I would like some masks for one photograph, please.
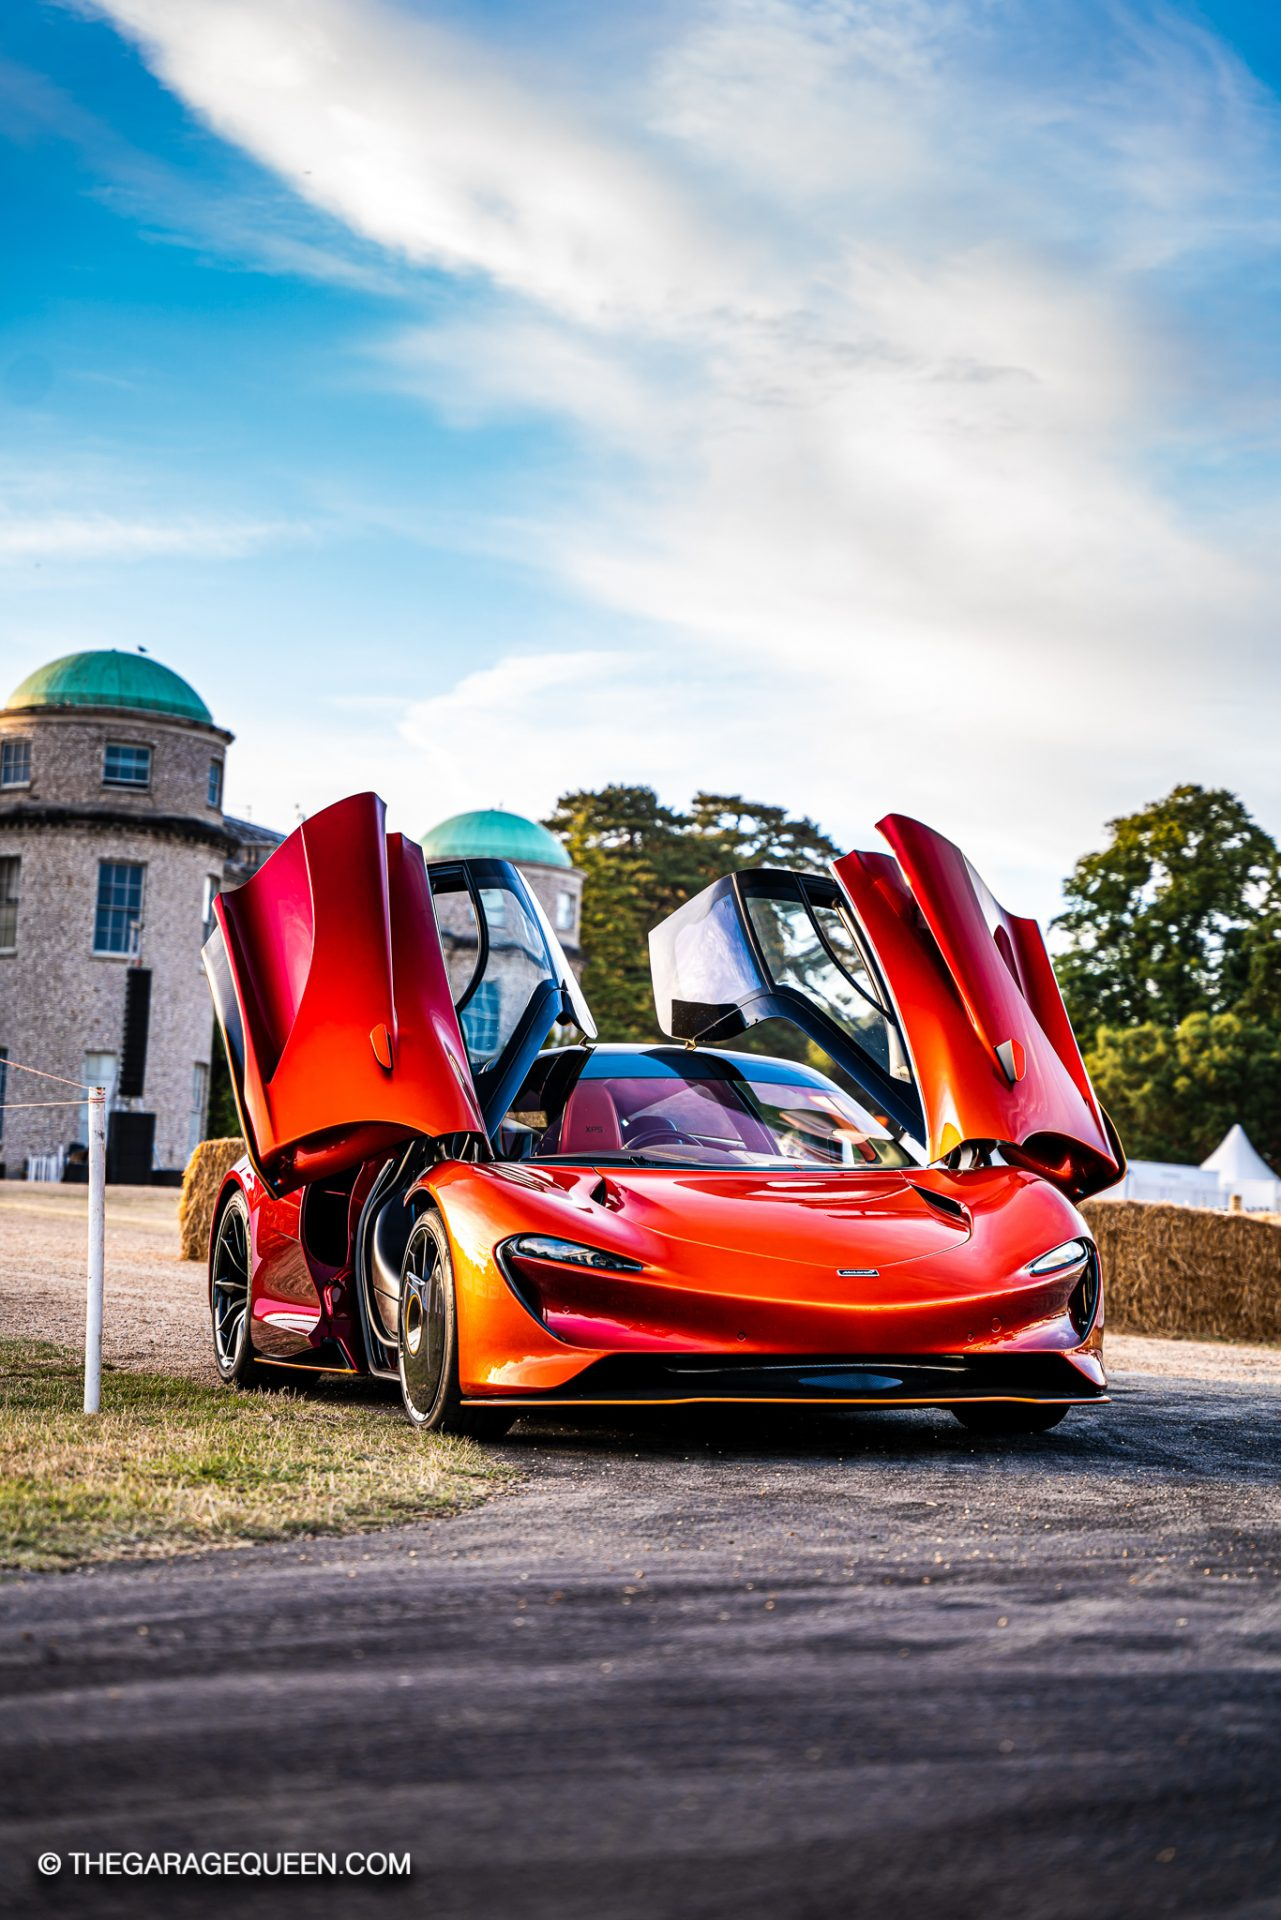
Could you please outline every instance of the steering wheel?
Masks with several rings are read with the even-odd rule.
[[[703,1144],[696,1136],[662,1121],[654,1120],[636,1122],[634,1130],[629,1128],[624,1144],[626,1149],[639,1148],[649,1145],[688,1144],[699,1146]]]

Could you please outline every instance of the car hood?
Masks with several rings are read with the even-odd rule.
[[[711,1252],[748,1255],[754,1260],[774,1258],[793,1264],[833,1264],[880,1269],[950,1251],[970,1238],[969,1212],[944,1196],[938,1205],[923,1197],[928,1175],[919,1184],[898,1170],[837,1174],[785,1170],[717,1171],[603,1167],[597,1170],[546,1169],[560,1185],[590,1193],[634,1233],[655,1236],[655,1246],[679,1244]]]

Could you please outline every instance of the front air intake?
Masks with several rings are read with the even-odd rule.
[[[1068,1300],[1067,1310],[1074,1329],[1083,1337],[1089,1333],[1097,1313],[1101,1290],[1101,1269],[1097,1249],[1091,1246],[1085,1267]]]

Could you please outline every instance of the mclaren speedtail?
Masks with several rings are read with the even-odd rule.
[[[660,1041],[643,1046],[600,1043],[573,971],[529,883],[513,865],[492,858],[427,863],[415,842],[386,832],[382,802],[369,793],[345,799],[300,826],[241,889],[220,897],[205,959],[248,1149],[219,1194],[210,1243],[209,1294],[216,1365],[228,1384],[336,1370],[397,1380],[409,1420],[424,1427],[496,1436],[529,1411],[710,1402],[948,1408],[971,1429],[1035,1433],[1105,1396],[1102,1279],[1096,1247],[1076,1203],[1120,1177],[1123,1151],[1091,1088],[1037,925],[1004,912],[957,848],[918,822],[892,815],[880,824],[891,853],[850,853],[825,876],[762,868],[722,877],[653,930],[650,957]],[[788,1022],[829,1068],[732,1047],[764,1020]]]

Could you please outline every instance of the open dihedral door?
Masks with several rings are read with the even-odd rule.
[[[925,1116],[929,1155],[937,1159],[970,1142],[996,1142],[1007,1160],[1032,1168],[1077,1199],[1101,1190],[1117,1180],[1125,1167],[1124,1150],[1095,1097],[1038,924],[1002,909],[960,849],[921,822],[891,814],[877,824],[897,857],[853,852],[832,865],[860,933],[874,952],[914,1065]]]
[[[774,869],[749,869],[718,880],[660,924],[649,936],[658,1024],[675,1039],[725,1041],[766,1018],[786,1018],[814,1040],[859,1086],[875,1110],[915,1139],[932,1162],[969,1145],[998,1146],[1009,1162],[1031,1168],[1077,1199],[1114,1183],[1125,1166],[1122,1150],[1093,1093],[1038,926],[1003,910],[956,847],[917,822],[891,815],[879,824],[897,855],[851,853],[833,864],[834,879]]]
[[[349,1168],[408,1135],[480,1134],[485,1131],[451,991],[421,848],[401,835],[386,835],[384,803],[368,792],[340,801],[299,826],[244,886],[215,900],[216,925],[203,956],[251,1157],[270,1186],[280,1192]]]

